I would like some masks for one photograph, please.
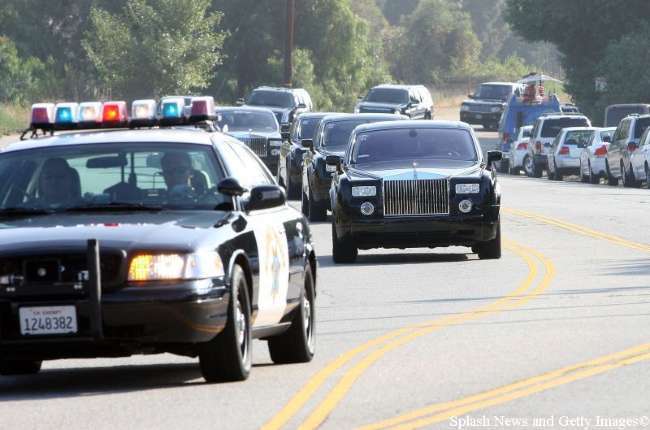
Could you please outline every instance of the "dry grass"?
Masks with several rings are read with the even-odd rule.
[[[25,107],[14,105],[0,105],[0,135],[6,135],[15,133],[20,130],[25,129],[28,125],[29,109]]]

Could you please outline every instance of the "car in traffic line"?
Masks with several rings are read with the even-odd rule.
[[[267,339],[271,358],[276,363],[311,361],[314,351],[314,317],[316,290],[316,261],[308,223],[302,215],[287,205],[284,193],[255,153],[230,136],[198,130],[153,129],[149,130],[81,132],[13,144],[0,153],[0,217],[3,227],[0,232],[0,374],[37,374],[43,360],[128,356],[141,353],[171,353],[198,358],[203,377],[208,381],[247,379],[251,368],[252,338]]]
[[[588,182],[592,184],[598,184],[601,178],[606,177],[606,169],[605,160],[609,145],[611,140],[616,127],[599,128],[587,142],[587,146],[582,149],[580,156],[580,178],[582,182]]]
[[[561,130],[554,140],[548,154],[548,174],[547,176],[549,180],[563,180],[565,175],[580,175],[580,158],[583,148],[587,148],[589,141],[598,129],[593,127],[568,127]]]
[[[355,108],[355,113],[393,113],[406,116],[411,119],[432,119],[434,111],[433,101],[429,91],[424,85],[403,85],[383,84],[371,88],[366,96],[359,102]]]
[[[509,99],[514,95],[520,95],[523,91],[524,85],[516,83],[502,82],[487,82],[479,85],[476,89],[475,93],[468,95],[469,99],[462,102],[460,110],[460,120],[469,124],[480,124],[486,129],[496,130],[499,126],[500,119]]]
[[[277,173],[277,179],[280,185],[284,187],[289,199],[299,199],[302,186],[302,164],[303,156],[307,150],[302,145],[302,140],[312,140],[315,132],[321,119],[335,113],[316,112],[302,113],[297,117],[290,129],[289,138],[284,140],[280,152]]]
[[[327,211],[330,207],[329,191],[332,177],[333,167],[327,165],[325,161],[327,157],[343,157],[347,149],[350,136],[355,127],[372,122],[405,120],[405,116],[393,114],[369,114],[336,114],[324,117],[320,122],[312,140],[306,139],[302,141],[304,147],[309,150],[303,155],[301,206],[303,214],[308,217],[310,221],[324,221],[327,215]]]
[[[644,115],[632,114],[620,121],[613,136],[607,152],[606,161],[607,181],[608,185],[615,186],[622,180],[624,187],[630,187],[637,186],[637,182],[630,166],[630,159],[631,155],[637,148],[641,137],[644,132],[650,125],[650,114]]]
[[[278,161],[282,144],[282,137],[280,133],[280,128],[275,116],[271,110],[265,108],[245,107],[219,107],[216,109],[217,117],[217,123],[223,132],[229,134],[244,143],[264,162],[271,172],[277,172]]]
[[[523,168],[524,157],[525,157],[530,139],[532,129],[532,125],[528,125],[519,128],[516,132],[516,137],[514,141],[511,145],[510,151],[507,156],[507,161],[509,173],[514,175],[518,174]]]
[[[591,122],[586,116],[582,115],[566,114],[552,112],[541,115],[535,120],[530,140],[524,160],[524,170],[529,177],[541,178],[544,170],[548,170],[548,154],[554,140],[563,128],[572,127],[591,127]]]
[[[305,112],[309,112],[313,110],[313,103],[310,95],[305,89],[299,88],[291,88],[262,86],[254,89],[245,100],[241,99],[237,103],[246,106],[266,107],[273,111],[281,128],[282,133],[287,134],[296,115]]]
[[[616,104],[607,106],[604,115],[604,127],[617,127],[622,119],[633,114],[640,114],[638,115],[650,114],[650,104],[645,104],[638,103],[634,104]]]
[[[501,158],[500,151],[489,151],[485,159],[471,125],[461,122],[433,121],[429,122],[399,121],[361,125],[353,131],[345,158],[327,156],[327,163],[336,169],[330,192],[332,208],[332,253],[335,263],[350,263],[356,260],[359,249],[390,248],[444,247],[455,245],[470,247],[482,259],[501,258],[500,207],[501,196],[496,176],[489,166]]]
[[[639,144],[637,149],[630,154],[630,164],[631,178],[635,181],[634,185],[638,187],[643,182],[649,183],[650,175],[650,127],[645,129],[643,134],[639,140]]]

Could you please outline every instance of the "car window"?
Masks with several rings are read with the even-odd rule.
[[[634,134],[634,139],[639,139],[645,130],[650,124],[650,117],[642,117],[644,118],[639,118],[635,121]]]
[[[231,198],[219,194],[215,187],[223,177],[224,173],[211,146],[204,145],[138,142],[134,143],[105,143],[79,146],[51,147],[15,152],[10,152],[0,155],[0,208],[16,207],[60,210],[91,205],[118,204],[131,204],[159,206],[165,208],[192,209],[211,209],[222,203],[232,202]]]
[[[593,136],[595,132],[592,130],[575,130],[573,131],[568,131],[564,139],[564,144],[569,145],[574,145],[580,148],[583,148],[587,146],[589,141]]]
[[[629,129],[631,121],[631,119],[626,119],[621,122],[617,131],[617,135],[615,140],[624,140],[628,138],[629,134]]]
[[[370,102],[385,103],[404,104],[408,103],[409,99],[409,95],[407,90],[402,89],[386,88],[375,88],[370,91],[366,97],[366,101]]]
[[[477,155],[474,142],[469,132],[465,130],[451,129],[411,128],[412,129],[377,130],[360,133],[356,136],[351,156],[351,163],[360,165],[370,163],[402,160],[413,161],[420,159],[438,159],[464,161],[477,161]]]
[[[590,125],[587,119],[583,117],[569,117],[565,118],[546,119],[541,130],[541,138],[551,138],[556,136],[563,128],[576,127],[586,127],[590,126]]]
[[[320,122],[320,118],[304,118],[299,121],[300,125],[299,129],[300,133],[299,139],[313,139],[315,131],[317,127]]]
[[[483,84],[478,87],[476,91],[475,96],[480,99],[489,99],[506,101],[509,97],[512,91],[512,87],[508,85],[483,85]]]
[[[281,91],[259,90],[255,90],[250,96],[246,103],[247,104],[253,106],[269,106],[287,108],[291,108],[295,107],[295,99],[292,93]]]

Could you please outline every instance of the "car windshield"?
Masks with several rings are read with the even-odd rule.
[[[587,146],[588,142],[591,138],[595,132],[594,130],[576,130],[574,131],[570,131],[566,133],[565,137],[564,144],[569,145],[575,145],[582,148]]]
[[[351,162],[358,165],[376,162],[380,162],[404,160],[435,159],[465,161],[477,161],[477,154],[473,140],[469,132],[465,130],[450,129],[410,128],[408,129],[378,130],[359,133],[356,138]]]
[[[317,127],[320,122],[321,118],[304,118],[300,120],[300,134],[299,139],[313,139],[314,134]]]
[[[224,132],[241,131],[250,131],[269,132],[280,131],[275,117],[272,112],[262,112],[246,110],[228,110],[219,112],[219,117],[218,124]]]
[[[481,99],[490,99],[506,101],[511,93],[511,87],[506,85],[481,85],[476,89],[475,97]]]
[[[325,124],[323,138],[321,142],[322,146],[332,149],[335,148],[339,149],[341,148],[345,149],[349,143],[349,139],[354,129],[358,126],[370,122],[367,120],[361,120],[357,119],[355,120],[345,120],[332,122]]]
[[[634,138],[639,139],[645,130],[650,124],[650,117],[643,117],[645,118],[640,118],[636,121],[635,128]]]
[[[295,107],[295,101],[293,96],[291,93],[283,91],[274,91],[258,90],[252,92],[246,104],[253,106],[269,106],[287,108],[291,108]]]
[[[616,106],[608,108],[606,114],[606,127],[616,127],[620,122],[624,118],[632,114],[643,114],[648,112],[647,106],[643,105],[633,105],[631,106]]]
[[[409,100],[408,91],[402,89],[382,88],[375,88],[370,91],[366,98],[366,101],[371,102],[383,103],[398,104],[403,104],[408,103]]]
[[[232,206],[232,199],[219,193],[216,187],[224,175],[211,146],[182,143],[106,143],[59,147],[48,147],[0,154],[0,213],[25,210],[62,211],[98,208],[142,208],[211,210],[220,207]]]
[[[572,118],[567,118],[549,119],[545,120],[541,132],[541,138],[555,138],[563,128],[576,127],[586,127],[590,126],[587,119],[583,117],[570,117]]]

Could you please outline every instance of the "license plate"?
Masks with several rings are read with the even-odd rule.
[[[46,307],[23,307],[19,309],[20,329],[22,335],[47,335],[77,333],[77,323],[76,310],[75,306],[48,306]]]
[[[482,114],[476,114],[475,117],[477,119],[482,119]]]

